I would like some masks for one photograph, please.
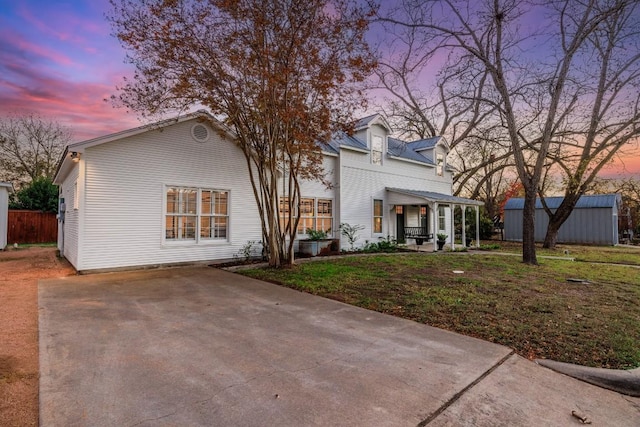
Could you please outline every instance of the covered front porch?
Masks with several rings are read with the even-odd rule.
[[[412,240],[420,247],[425,241],[433,245],[433,251],[437,250],[437,234],[444,234],[448,236],[446,240],[451,249],[455,249],[455,232],[456,228],[455,215],[455,208],[459,206],[462,212],[461,217],[461,241],[463,246],[472,239],[479,248],[480,235],[479,208],[484,202],[434,192],[394,188],[387,187],[387,202],[395,214],[395,232],[396,240],[400,243],[407,243]],[[466,211],[468,207],[475,209],[475,233],[467,233],[467,224]]]

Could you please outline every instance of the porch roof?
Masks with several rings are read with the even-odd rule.
[[[430,203],[449,204],[471,206],[483,206],[485,202],[435,192],[404,189],[386,187],[386,189],[389,194],[388,202],[391,204],[401,205],[406,204],[418,204],[426,202]]]

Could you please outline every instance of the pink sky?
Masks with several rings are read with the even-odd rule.
[[[75,142],[141,125],[136,115],[114,107],[104,100],[116,93],[116,86],[122,82],[122,78],[133,74],[132,66],[124,63],[125,52],[111,33],[110,26],[103,16],[110,8],[108,0],[83,1],[79,0],[60,1],[25,0],[13,2],[5,1],[0,4],[0,97],[0,115],[35,113],[56,120],[72,129]],[[624,155],[602,173],[603,177],[617,177],[622,174],[640,177],[640,157],[637,148],[632,154]]]
[[[123,109],[117,109],[103,100],[115,93],[117,84],[122,81],[123,76],[132,74],[132,68],[124,63],[125,52],[110,34],[110,26],[103,17],[109,6],[107,0],[59,2],[29,0],[16,2],[3,2],[0,6],[0,108],[0,115],[34,113],[56,120],[72,129],[75,140],[82,140],[140,125],[134,114],[129,114]]]

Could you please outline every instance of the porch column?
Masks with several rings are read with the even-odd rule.
[[[476,228],[476,247],[480,248],[480,237],[479,228],[480,224],[479,215],[479,209],[478,205],[475,206]]]
[[[438,227],[437,229],[438,223],[439,208],[437,202],[434,202],[433,205],[434,206],[433,213],[433,248],[434,252],[437,252],[437,239]]]
[[[463,247],[467,247],[466,236],[466,205],[460,205],[460,206],[462,213],[461,236],[461,240]]]
[[[451,226],[450,234],[451,242],[451,249],[455,251],[455,206],[454,204],[450,204]]]

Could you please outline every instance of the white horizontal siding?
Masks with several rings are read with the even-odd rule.
[[[212,129],[210,140],[205,143],[196,142],[191,136],[191,127],[195,122],[189,121],[158,130],[154,130],[132,137],[88,148],[83,155],[86,166],[85,220],[82,244],[81,270],[87,270],[232,258],[248,240],[261,240],[260,224],[243,154],[235,145]],[[230,194],[229,217],[229,240],[222,242],[163,242],[164,228],[164,194],[166,186],[180,186],[228,190]]]
[[[8,207],[9,193],[8,188],[4,186],[0,186],[0,250],[3,250],[7,244],[8,222]]]
[[[386,188],[390,187],[414,190],[431,191],[451,195],[451,182],[445,178],[436,175],[434,169],[425,166],[387,158],[382,166],[374,166],[361,161],[368,156],[343,150],[341,155],[340,210],[340,221],[352,225],[361,225],[365,227],[359,234],[360,238],[357,244],[359,246],[368,241],[377,241],[380,237],[395,236],[396,232],[396,220],[394,206],[388,203]],[[384,207],[383,231],[380,235],[373,232],[373,199],[383,200]],[[347,243],[343,238],[342,246],[346,247]],[[450,227],[448,222],[447,233]]]
[[[78,246],[80,230],[79,209],[74,209],[75,203],[75,186],[79,179],[79,163],[75,163],[70,172],[64,180],[61,186],[60,196],[65,199],[66,208],[64,225],[59,228],[60,233],[58,237],[58,249],[61,250],[65,258],[77,269],[79,269],[78,262]],[[80,204],[78,200],[78,208]]]

